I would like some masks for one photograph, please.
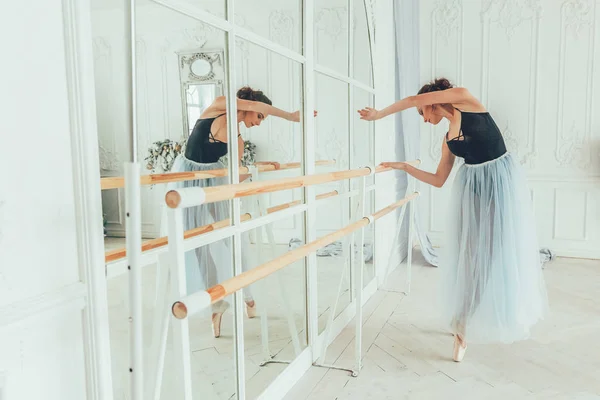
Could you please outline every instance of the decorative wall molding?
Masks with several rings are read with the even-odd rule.
[[[254,31],[248,26],[246,18],[243,14],[234,13],[234,17],[236,26],[243,28],[250,31]]]
[[[239,50],[240,56],[241,54],[242,59],[247,60],[249,60],[248,59],[250,55],[249,46],[249,42],[245,40],[237,38],[236,41],[236,49]]]
[[[286,129],[275,133],[274,124],[281,126],[281,122],[272,118],[266,121],[269,123],[269,141],[273,144],[277,144],[275,149],[269,146],[269,154],[265,154],[264,157],[271,158],[276,155],[275,159],[280,159],[286,161],[292,161],[296,152],[296,143],[293,132],[294,127],[286,123]],[[294,41],[294,36],[295,30],[293,17],[287,12],[282,10],[274,10],[269,16],[269,39],[285,47],[292,48]],[[292,105],[299,99],[299,89],[295,87],[299,77],[294,76],[294,61],[287,60],[287,76],[283,77],[275,78],[273,65],[274,61],[272,53],[268,51],[268,87],[270,92],[273,92],[273,88],[281,78],[290,83],[291,89],[287,91],[287,104]]]
[[[425,0],[420,2],[420,9],[431,18],[422,19],[421,34],[427,42],[431,41],[430,50],[422,54],[422,77],[444,75],[458,83],[463,63],[470,73],[465,86],[477,90],[476,79],[480,80],[480,99],[492,114],[502,131],[507,147],[527,169],[526,179],[532,191],[540,242],[560,254],[578,257],[599,257],[596,244],[600,237],[600,230],[590,222],[599,219],[595,205],[600,177],[597,170],[600,166],[599,141],[594,110],[598,95],[597,70],[599,43],[596,30],[600,19],[597,0],[561,0],[555,4],[538,0],[485,0],[476,14],[460,0]],[[422,126],[422,154],[428,169],[434,169],[441,156],[441,144],[446,126]],[[423,192],[428,197],[423,207],[431,237],[435,240],[441,237],[441,214],[437,207],[447,201],[448,191],[431,189]],[[465,36],[461,31],[478,20],[481,24],[481,35]],[[551,41],[541,36],[557,25],[556,20],[561,22]],[[481,48],[480,54],[463,54],[460,48]],[[552,202],[557,190],[559,207],[555,211]],[[471,66],[481,56],[481,68],[473,70]],[[558,76],[558,85],[546,85],[547,80],[554,82]],[[519,68],[512,67],[513,59],[518,59]],[[461,65],[460,70],[455,73],[454,65]],[[557,114],[549,120],[545,116]]]
[[[509,40],[513,37],[516,29],[524,22],[530,20],[538,20],[541,18],[542,8],[540,0],[485,0],[482,9],[482,18],[496,24],[500,27],[505,30],[506,35]]]
[[[584,28],[592,28],[594,25],[594,1],[590,0],[566,0],[561,7],[561,13],[564,19],[564,24],[572,33],[577,39]]]
[[[93,38],[94,72],[96,85],[95,89],[96,103],[101,106],[97,108],[97,127],[98,133],[99,167],[103,175],[116,175],[122,171],[122,154],[128,154],[126,139],[119,128],[124,126],[123,120],[125,116],[124,112],[112,98],[114,93],[119,92],[120,88],[116,85],[114,69],[119,64],[118,53],[113,52],[113,41],[121,40],[110,36],[108,32],[105,36],[98,36]],[[123,200],[121,191],[102,192],[102,212],[107,215],[107,228],[109,232],[112,227],[122,227],[123,219],[121,207]]]
[[[315,18],[314,24],[316,30],[328,36],[336,41],[345,33],[348,34],[348,9],[345,7],[337,7],[335,8],[320,8]]]
[[[509,127],[509,124],[507,123],[505,128],[502,132],[503,137],[508,151],[514,154],[518,154],[519,146],[518,138],[517,138],[513,132]],[[522,159],[520,163],[523,163]]]
[[[442,151],[442,147],[444,135],[437,132],[435,128],[432,126],[429,127],[430,135],[430,155],[432,159],[437,162],[441,161]]]
[[[99,74],[106,74],[106,80],[101,87],[110,92],[113,88],[113,63],[112,46],[108,37],[95,37],[92,42],[93,46],[94,61],[96,78],[97,81]],[[105,150],[105,152],[116,155],[116,142],[117,138],[116,133],[115,123],[113,119],[108,118],[102,121],[102,125],[106,127],[102,131],[100,128],[98,138],[100,148]],[[107,111],[112,114],[112,109]],[[95,94],[98,96],[98,89]],[[104,169],[101,164],[100,168]],[[110,135],[106,134],[110,131]]]
[[[462,5],[460,0],[438,0],[432,13],[432,20],[436,35],[434,40],[442,39],[446,45],[448,45],[451,34],[459,29],[462,29],[462,20],[461,16],[462,12]]]
[[[558,164],[564,167],[570,166],[579,168],[586,171],[591,165],[591,151],[592,145],[587,134],[581,132],[577,127],[575,121],[573,121],[569,129],[562,129],[558,136],[555,157]]]
[[[325,132],[320,131],[318,135],[316,135],[316,151],[318,159],[323,159],[336,160],[337,168],[344,169],[348,164],[348,152],[344,143],[347,142],[340,139],[336,128],[332,128],[323,135],[320,134]]]
[[[462,0],[437,0],[433,7],[431,14],[431,54],[430,58],[431,64],[431,78],[436,78],[438,66],[437,61],[438,43],[441,39],[447,48],[450,44],[450,38],[456,34],[456,51],[458,55],[456,58],[456,64],[455,83],[460,86],[462,84],[463,68],[462,38],[464,29],[463,20]],[[435,126],[429,125],[430,143],[430,147],[429,151],[432,158],[437,162],[441,159],[442,151],[441,149],[444,138],[444,134],[438,131]]]
[[[185,41],[192,47],[204,47],[207,43],[212,41],[221,31],[214,27],[210,25],[198,22],[196,26],[192,28],[185,28],[180,31],[180,33]]]
[[[149,101],[150,97],[148,93],[149,82],[148,77],[148,50],[147,39],[144,35],[139,35],[136,41],[137,85],[137,94],[138,98],[137,102],[138,108],[142,107],[144,116],[143,121],[138,120],[138,156],[142,161],[146,154],[145,150],[152,141],[152,129],[155,125],[150,122],[150,108]]]
[[[531,40],[525,41],[531,43],[529,73],[528,80],[529,84],[528,91],[528,127],[526,139],[526,143],[521,142],[521,135],[513,137],[518,149],[513,151],[520,157],[520,163],[533,168],[538,155],[536,139],[537,123],[537,101],[539,74],[539,59],[540,23],[542,12],[540,0],[486,0],[483,6],[481,15],[482,19],[483,38],[482,43],[482,78],[481,89],[482,93],[481,100],[488,110],[490,108],[489,99],[490,71],[492,67],[490,62],[491,46],[491,26],[496,25],[505,31],[506,39],[510,44],[517,27],[528,20],[531,24]]]
[[[594,57],[595,41],[595,22],[593,18],[595,14],[595,3],[588,0],[566,0],[561,7],[561,18],[559,52],[558,69],[559,69],[557,123],[557,137],[555,153],[555,158],[558,164],[563,167],[572,167],[586,170],[591,166],[593,146],[591,138],[593,112],[592,107],[592,97],[594,69],[595,63]],[[566,72],[569,61],[573,58],[573,51],[567,59],[567,53],[570,48],[569,44],[581,42],[583,31],[587,31],[586,39],[588,43],[586,56],[590,61],[586,67],[585,90],[585,103],[583,109],[583,119],[578,115],[571,117],[571,123],[567,128],[564,121],[567,117],[564,105],[567,88],[571,86],[565,83],[567,76],[579,76],[575,73],[567,74]],[[580,62],[574,62],[575,67],[581,66]],[[576,112],[580,114],[580,108]]]
[[[294,18],[286,12],[281,10],[275,10],[270,13],[269,18],[269,38],[276,43],[289,47],[292,42],[294,30]]]
[[[585,242],[589,239],[588,224],[588,217],[589,191],[568,189],[561,189],[555,188],[553,192],[554,199],[553,206],[553,230],[552,237],[554,240],[577,241],[581,241]],[[583,210],[582,218],[578,226],[581,228],[581,235],[577,237],[566,236],[559,232],[559,222],[561,217],[559,213],[560,209],[565,210],[572,209]],[[570,201],[566,201],[563,207],[559,206],[560,191],[566,192],[569,196],[573,196],[575,194],[579,194],[583,195],[581,204],[577,205]],[[567,216],[566,219],[571,219],[573,216]]]
[[[107,149],[99,143],[98,147],[99,151],[99,155],[100,167],[101,171],[119,171],[121,162],[117,152]]]
[[[92,40],[94,58],[96,61],[104,57],[110,57],[111,53],[111,47],[106,38],[102,37],[97,37]]]

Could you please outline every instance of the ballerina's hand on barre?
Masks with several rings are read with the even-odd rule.
[[[443,149],[443,154],[442,159],[435,173],[430,173],[417,168],[410,164],[405,162],[382,162],[379,166],[390,168],[396,170],[400,170],[404,171],[418,180],[438,188],[443,186],[447,179],[453,166],[454,158],[448,151]]]
[[[253,164],[257,166],[262,165],[273,165],[273,166],[275,170],[279,170],[281,166],[280,167],[280,163],[276,162],[268,161],[259,161],[261,162],[256,162]]]
[[[382,162],[380,165],[380,166],[397,170],[406,170],[408,166],[410,166],[411,165],[404,162]]]
[[[239,181],[240,183],[243,182],[252,177],[252,175],[250,174],[240,174],[239,177]]]

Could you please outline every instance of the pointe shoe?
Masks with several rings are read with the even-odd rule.
[[[229,308],[229,304],[225,302],[224,302],[222,307],[221,308],[218,312],[213,313],[212,318],[212,322],[213,334],[215,338],[219,338],[220,336],[220,332],[222,317],[225,311]]]
[[[251,319],[256,317],[256,302],[252,300],[253,301],[247,302],[246,303],[246,313],[248,318]],[[254,303],[251,307],[249,304],[250,302]]]
[[[453,352],[453,360],[456,362],[461,362],[464,357],[467,348],[467,344],[463,345],[464,342],[460,339],[458,335],[455,335],[454,349]]]

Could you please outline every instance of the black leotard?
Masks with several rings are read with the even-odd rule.
[[[493,160],[503,155],[507,152],[506,146],[500,131],[489,113],[468,112],[457,110],[461,112],[461,124],[459,134],[456,138],[449,140],[446,133],[447,145],[453,154],[464,159],[466,164],[479,164]]]
[[[227,143],[215,139],[211,131],[211,127],[214,120],[225,114],[222,114],[217,117],[197,120],[193,130],[187,141],[185,153],[185,157],[192,161],[200,163],[213,163],[218,161],[222,156],[226,155],[228,151],[228,147]]]

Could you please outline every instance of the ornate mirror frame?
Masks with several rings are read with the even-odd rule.
[[[216,50],[200,49],[202,50],[187,51],[178,53],[180,81],[181,85],[181,97],[183,124],[183,137],[187,139],[190,131],[188,97],[188,91],[191,86],[200,86],[205,85],[214,87],[215,96],[219,96],[223,95],[225,78],[224,54],[223,50],[215,49]]]

